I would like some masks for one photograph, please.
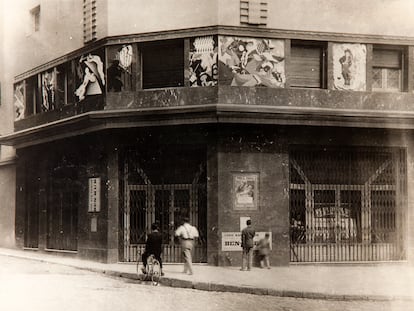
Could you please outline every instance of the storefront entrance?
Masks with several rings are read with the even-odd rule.
[[[207,262],[206,250],[207,246],[206,241],[206,201],[205,164],[195,165],[191,175],[186,176],[189,167],[176,169],[183,175],[179,176],[168,175],[168,169],[163,170],[163,165],[152,167],[145,167],[145,160],[137,158],[138,153],[130,152],[125,160],[124,171],[123,207],[121,216],[123,232],[123,248],[121,257],[126,261],[136,261],[145,248],[145,242],[148,234],[151,230],[151,224],[155,222],[159,223],[163,239],[163,262],[181,262],[181,248],[174,233],[184,217],[189,217],[191,223],[198,228],[200,235],[194,250],[194,262]],[[154,183],[158,180],[170,180],[165,183]],[[156,173],[165,174],[164,176],[151,176]],[[140,167],[136,163],[144,163]],[[181,183],[187,179],[188,183]],[[191,168],[191,160],[188,163]]]
[[[396,148],[381,150],[376,149],[352,150],[329,149],[292,151],[290,155],[291,173],[290,193],[291,235],[291,262],[331,262],[354,261],[388,261],[405,259],[404,235],[406,200],[406,161],[405,150]]]

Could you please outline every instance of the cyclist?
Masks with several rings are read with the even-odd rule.
[[[146,271],[147,259],[150,255],[152,255],[159,261],[160,265],[161,272],[161,276],[165,275],[162,271],[162,261],[161,257],[162,247],[162,236],[160,232],[159,231],[159,227],[157,223],[153,223],[151,226],[151,230],[152,232],[148,235],[146,243],[145,251],[142,255],[142,260],[144,267],[143,266],[142,271],[145,275]]]

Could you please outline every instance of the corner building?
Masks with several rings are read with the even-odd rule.
[[[325,1],[303,1],[301,7],[281,1],[230,0],[198,1],[157,1],[63,1],[45,1],[21,2],[15,10],[26,13],[29,30],[15,29],[16,60],[13,65],[14,79],[8,90],[14,110],[14,131],[0,137],[1,144],[14,146],[17,155],[16,169],[15,235],[17,247],[40,252],[49,252],[106,262],[134,262],[142,250],[152,222],[160,222],[164,245],[163,257],[165,262],[181,262],[181,256],[174,232],[182,218],[188,216],[201,232],[193,260],[214,265],[240,265],[240,231],[249,217],[257,232],[256,240],[269,231],[272,242],[271,265],[314,262],[373,262],[413,260],[413,194],[414,62],[414,38],[406,25],[412,7],[405,1],[397,1],[378,9],[373,1],[343,1],[327,6]],[[339,21],[344,9],[365,12],[361,15],[350,14],[345,28]],[[391,12],[403,16],[387,25],[377,22]],[[372,12],[379,19],[365,20]]]

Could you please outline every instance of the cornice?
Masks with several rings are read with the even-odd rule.
[[[50,142],[61,139],[112,129],[123,129],[143,127],[206,124],[223,124],[230,123],[253,124],[339,127],[372,128],[414,130],[414,112],[404,111],[397,112],[393,111],[385,111],[342,109],[304,108],[272,106],[252,106],[228,104],[212,104],[203,106],[192,106],[168,108],[157,108],[113,110],[87,112],[83,114],[8,134],[0,137],[0,144],[11,145],[18,148]]]

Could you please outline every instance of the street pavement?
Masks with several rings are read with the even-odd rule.
[[[238,267],[219,267],[204,265],[194,265],[194,275],[187,275],[182,273],[183,266],[179,264],[164,264],[165,275],[162,279],[162,285],[168,286],[190,288],[211,291],[245,293],[285,297],[344,300],[367,300],[382,301],[399,300],[414,301],[414,267],[404,263],[362,264],[308,265],[291,265],[287,267],[273,267],[269,270],[265,269],[255,268],[250,271],[240,271]],[[136,264],[123,263],[107,264],[71,258],[26,250],[0,248],[0,255],[12,257],[23,258],[53,263],[114,276],[137,280]]]
[[[414,309],[414,301],[391,301],[330,300],[280,297],[270,296],[261,296],[243,293],[216,292],[160,286],[150,286],[141,284],[137,281],[116,277],[109,277],[102,273],[97,273],[52,263],[0,255],[0,310],[11,311],[56,311],[77,311],[81,310],[96,311],[111,311],[115,310],[128,311],[177,311],[243,311],[247,310],[276,311],[403,311]]]

